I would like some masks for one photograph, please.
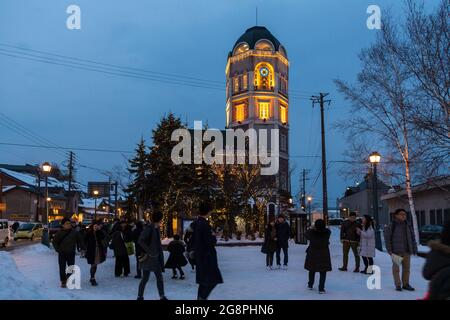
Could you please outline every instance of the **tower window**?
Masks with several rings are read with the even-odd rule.
[[[280,137],[280,150],[283,151],[287,151],[287,136],[285,134],[281,134]]]
[[[239,77],[237,76],[233,78],[234,93],[238,93],[239,91]]]
[[[259,102],[259,118],[262,119],[269,119],[269,114],[270,102]]]
[[[280,120],[283,124],[287,123],[287,107],[283,105],[280,105]]]
[[[235,121],[241,121],[245,120],[245,104],[239,104],[234,107],[235,109]]]
[[[247,73],[244,73],[242,77],[243,91],[247,91],[248,89],[248,77]]]

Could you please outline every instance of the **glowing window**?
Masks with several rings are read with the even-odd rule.
[[[235,120],[238,121],[243,121],[245,118],[245,104],[240,104],[235,106]]]
[[[287,107],[283,105],[280,105],[280,121],[283,123],[287,123]]]
[[[243,89],[245,92],[248,88],[248,78],[247,73],[244,73],[242,77]]]
[[[234,55],[235,55],[245,52],[249,50],[249,47],[247,43],[243,43],[241,44],[237,47],[236,48],[234,51]]]
[[[259,118],[262,119],[268,119],[269,117],[269,112],[270,102],[260,102],[259,105]]]
[[[266,40],[261,40],[255,45],[255,49],[257,50],[272,51],[274,50],[274,47],[270,41]]]
[[[234,80],[234,93],[240,92],[239,91],[239,77],[234,77],[233,82]]]

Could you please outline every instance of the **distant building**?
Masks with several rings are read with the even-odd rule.
[[[0,165],[0,203],[2,203],[2,207],[0,207],[0,217],[11,220],[26,221],[42,221],[46,213],[45,210],[46,197],[45,190],[45,179],[39,175],[38,167],[29,165],[22,166],[14,165]],[[48,179],[49,202],[49,221],[64,217],[68,217],[78,212],[78,204],[80,197],[80,193],[76,191],[67,192],[67,182],[62,182],[51,176]]]
[[[450,176],[446,176],[444,177],[434,178],[424,183],[412,187],[414,203],[419,227],[427,224],[438,225],[443,225],[446,221],[450,221]],[[409,212],[409,204],[407,194],[405,189],[396,190],[392,189],[380,198],[388,204],[388,213],[392,213],[399,208],[403,208]]]
[[[347,218],[350,212],[356,212],[359,217],[367,214],[373,216],[373,192],[371,174],[367,174],[364,179],[365,180],[354,187],[348,187],[343,197],[339,199],[339,206],[342,219],[343,218]],[[378,179],[378,212],[380,226],[390,222],[388,204],[384,201],[382,201],[382,195],[388,192],[390,187]]]

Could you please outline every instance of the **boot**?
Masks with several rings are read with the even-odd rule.
[[[67,288],[66,283],[66,281],[61,281],[61,288]]]

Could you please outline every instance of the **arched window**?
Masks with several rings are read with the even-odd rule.
[[[237,55],[247,51],[249,50],[249,45],[246,43],[244,42],[240,44],[235,48],[233,55]]]
[[[274,69],[271,64],[263,62],[261,62],[256,65],[254,72],[254,82],[255,90],[268,90],[273,91],[275,86],[275,80]]]
[[[284,47],[280,45],[279,50],[279,51],[283,57],[284,56],[286,59],[287,57],[287,53]]]
[[[269,51],[274,51],[274,47],[272,43],[270,41],[266,40],[261,40],[256,43],[255,48],[256,50]]]

